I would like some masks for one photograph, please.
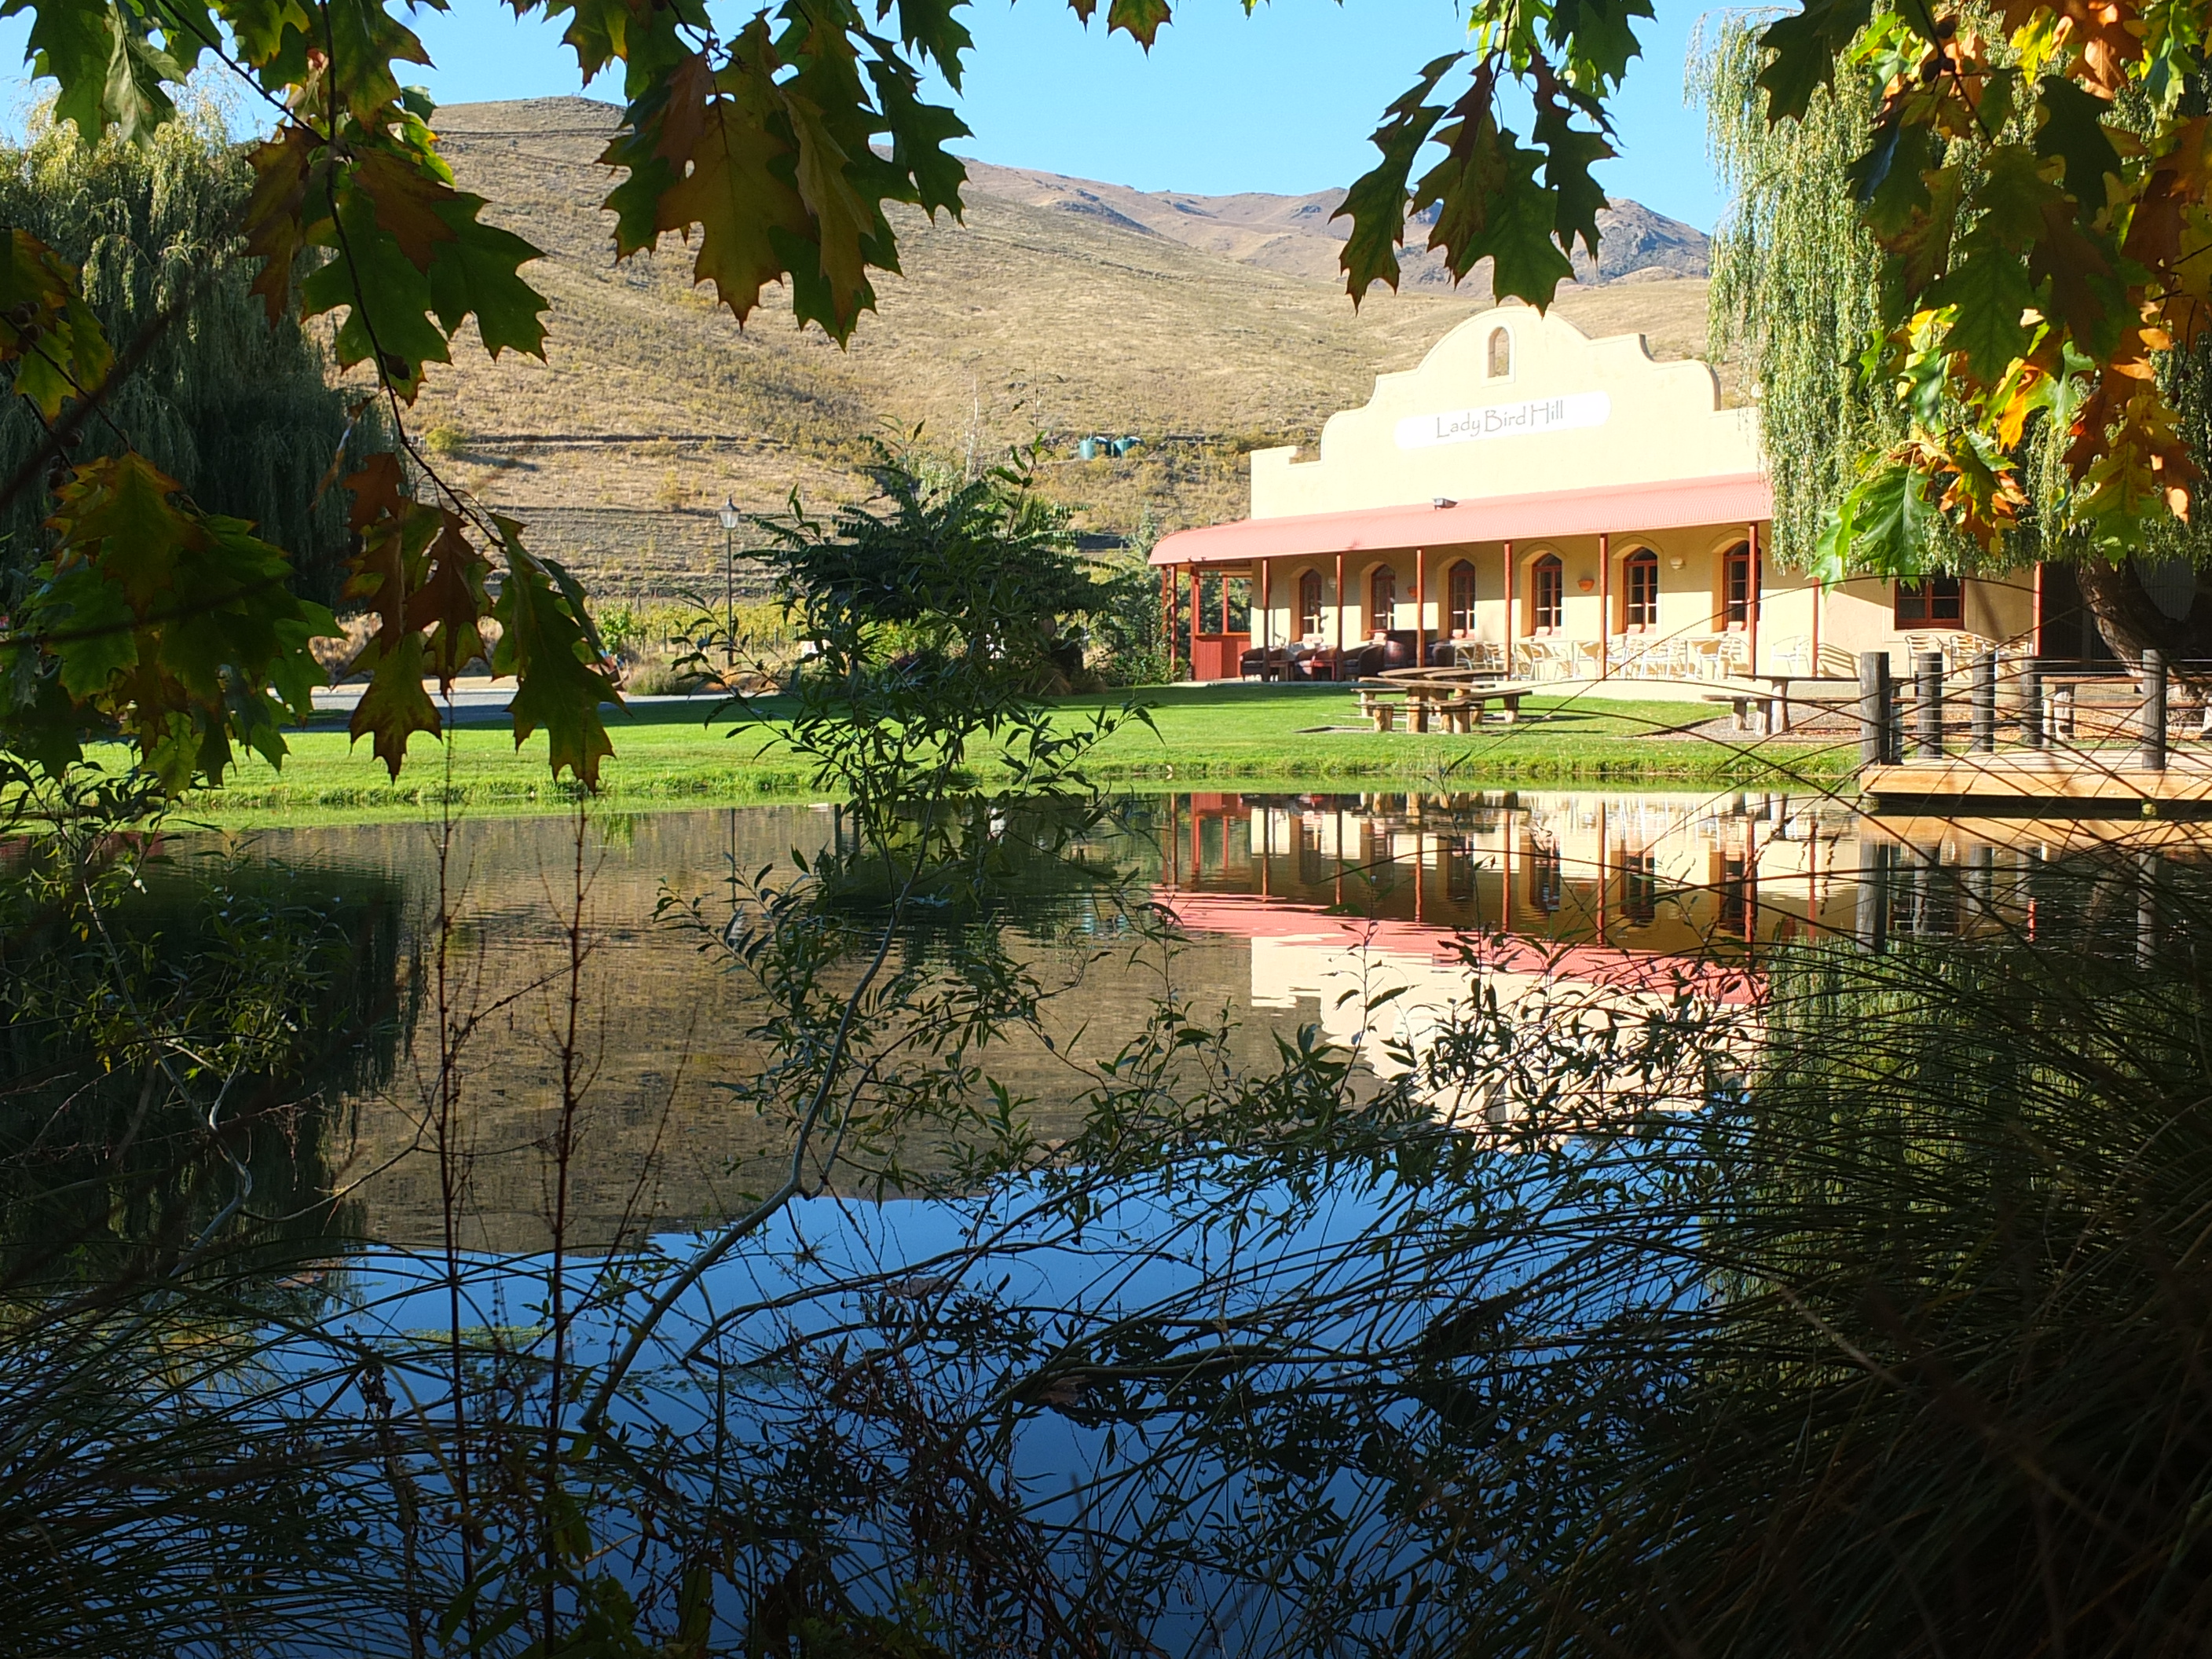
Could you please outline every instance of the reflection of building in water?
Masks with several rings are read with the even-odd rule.
[[[1386,1078],[1422,1063],[1483,994],[1502,1012],[1542,1026],[1541,1042],[1572,1046],[1629,1018],[1647,1022],[1688,997],[1708,1009],[1751,1001],[1760,948],[1851,924],[1856,912],[1847,870],[1839,887],[1836,859],[1850,823],[1817,801],[1754,795],[1603,797],[1530,793],[1496,799],[1390,794],[1289,799],[1194,794],[1170,811],[1163,897],[1191,931],[1243,936],[1251,941],[1251,1003],[1260,1009],[1316,1006],[1322,1031]],[[1643,1095],[1677,1091],[1682,1079],[1645,1079]],[[1626,1083],[1600,1065],[1608,1092]]]
[[[1162,899],[1191,931],[1250,940],[1251,1001],[1262,1010],[1316,1006],[1323,1031],[1388,1078],[1426,1054],[1480,987],[1506,1007],[1585,1018],[1661,1006],[1682,986],[1710,1005],[1753,999],[1766,955],[1796,941],[1843,937],[1874,951],[1911,938],[2069,939],[2087,950],[2152,955],[2161,946],[2160,883],[2212,848],[2212,824],[1862,818],[1822,799],[1751,793],[1618,796],[1523,793],[1492,795],[1177,796],[1164,811]]]
[[[1176,893],[1238,893],[1439,930],[1503,933],[1564,944],[1595,943],[1641,954],[1733,958],[1809,933],[1852,926],[1855,834],[1850,816],[1819,799],[1765,794],[1605,796],[1525,793],[1492,797],[1389,793],[1293,797],[1194,794],[1174,799],[1167,814],[1163,877]]]

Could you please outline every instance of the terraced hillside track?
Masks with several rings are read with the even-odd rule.
[[[1366,400],[1376,373],[1410,367],[1452,325],[1487,302],[1484,293],[1422,286],[1401,296],[1377,290],[1356,313],[1334,283],[1166,236],[1146,224],[1056,206],[1051,175],[977,165],[963,222],[899,210],[903,276],[878,279],[879,312],[865,318],[849,350],[795,326],[776,295],[743,328],[690,282],[692,251],[671,236],[655,251],[617,264],[600,203],[615,176],[597,162],[618,114],[613,106],[574,98],[447,106],[435,124],[460,183],[490,198],[496,217],[548,251],[526,274],[554,302],[548,362],[465,351],[459,364],[434,370],[418,408],[420,427],[465,487],[531,525],[534,544],[567,561],[599,593],[671,593],[720,582],[724,539],[714,511],[727,497],[750,512],[779,510],[794,490],[817,507],[863,495],[875,444],[913,434],[940,455],[988,460],[1044,434],[1045,487],[1079,509],[1078,526],[1099,545],[1150,520],[1163,529],[1238,516],[1245,507],[1247,452],[1267,444],[1313,442],[1328,413]],[[1696,354],[1705,343],[1705,283],[1647,270],[1565,296],[1559,309],[1594,334],[1643,330],[1662,356]],[[1175,197],[1176,220],[1199,222],[1209,201],[1253,228],[1317,198]],[[1076,459],[1076,441],[1093,431],[1146,440],[1124,457]],[[1115,189],[1062,179],[1060,196]]]

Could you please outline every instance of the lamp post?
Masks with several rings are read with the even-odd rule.
[[[726,496],[725,503],[716,513],[725,533],[726,575],[726,667],[734,666],[734,593],[733,536],[741,517],[732,498]]]

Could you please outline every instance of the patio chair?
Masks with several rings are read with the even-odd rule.
[[[1768,668],[1771,672],[1792,675],[1809,675],[1812,671],[1809,635],[1794,635],[1773,641],[1765,653]]]

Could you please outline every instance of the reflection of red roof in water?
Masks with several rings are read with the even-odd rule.
[[[1359,917],[1252,894],[1186,891],[1164,884],[1154,888],[1153,900],[1187,930],[1246,938],[1305,940],[1334,948],[1359,947],[1447,961],[1458,960],[1463,942],[1486,967],[1510,973],[1542,974],[1607,985],[1620,989],[1666,994],[1681,987],[1713,1000],[1737,1005],[1753,1000],[1759,976],[1742,967],[1685,955],[1632,951],[1616,945],[1549,944],[1511,935],[1480,934],[1401,920]]]

